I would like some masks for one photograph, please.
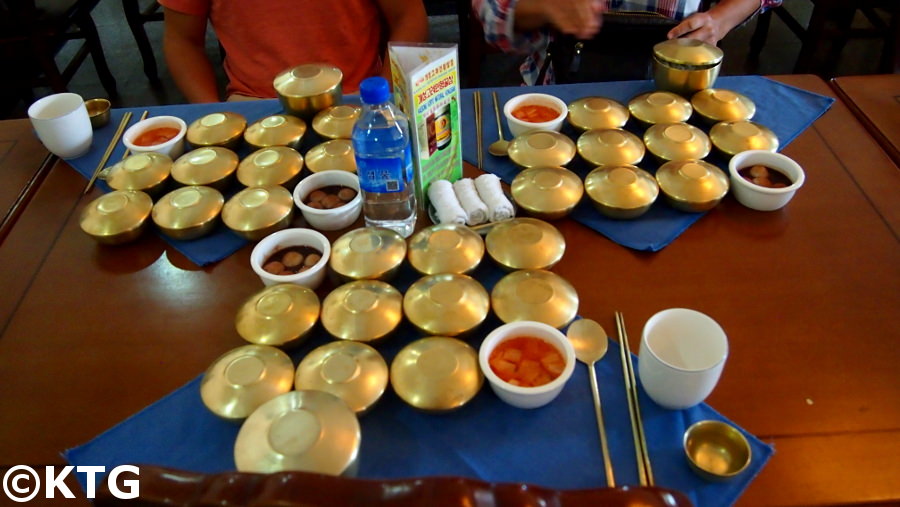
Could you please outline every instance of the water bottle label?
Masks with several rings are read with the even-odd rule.
[[[371,193],[392,193],[404,191],[411,180],[413,175],[411,152],[408,144],[402,158],[357,158],[357,169],[360,180],[360,185],[363,191]]]

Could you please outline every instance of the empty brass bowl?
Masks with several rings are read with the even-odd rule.
[[[204,374],[200,387],[201,398],[205,406],[214,414],[226,420],[239,421],[249,416],[257,407],[274,398],[291,390],[293,386],[293,363],[287,354],[275,347],[256,345],[246,345],[231,350],[217,358]]]
[[[649,151],[661,162],[685,160],[697,160],[705,158],[711,150],[711,143],[709,137],[700,129],[686,123],[661,123],[649,127],[644,135],[644,143]]]
[[[420,339],[407,345],[395,357],[390,366],[390,382],[397,395],[412,407],[429,412],[444,412],[460,408],[472,399],[482,387],[484,378],[479,366],[477,352],[469,345],[459,339],[435,336]]]
[[[740,93],[728,90],[711,88],[696,92],[691,98],[691,103],[695,113],[708,124],[726,121],[731,122],[743,120],[750,120],[756,112],[756,107],[752,100]]]
[[[313,350],[305,356],[297,367],[294,383],[297,390],[317,390],[331,393],[344,401],[351,410],[358,414],[364,414],[381,398],[388,384],[389,371],[387,363],[378,351],[365,343],[342,341],[336,341],[321,346]]]
[[[704,161],[694,160],[692,161],[675,161],[664,164],[657,170],[656,177],[660,189],[669,204],[676,209],[689,212],[700,212],[709,210],[716,206],[727,193],[729,189],[729,178],[721,169]]]
[[[289,347],[301,344],[318,321],[321,306],[318,297],[314,291],[306,287],[289,283],[284,283],[266,287],[249,298],[243,303],[236,316],[235,323],[238,334],[250,343],[284,347]]]
[[[737,475],[747,468],[752,458],[751,448],[745,436],[737,429],[727,423],[711,420],[705,420],[692,424],[685,432],[683,439],[683,448],[691,468],[700,476],[710,481],[724,481]]]
[[[288,190],[279,185],[269,185],[267,186],[249,187],[232,196],[224,206],[222,210],[222,219],[226,226],[240,236],[252,241],[261,239],[274,232],[287,228],[290,224],[294,208],[292,195]]]
[[[144,191],[118,190],[103,195],[90,202],[81,212],[79,223],[82,230],[100,243],[113,245],[125,243],[136,239],[142,232],[153,207],[152,199]]]
[[[400,268],[407,252],[407,244],[401,235],[395,231],[389,229],[377,227],[362,227],[346,233],[333,242],[330,264],[333,271],[344,281],[353,280],[371,279],[388,280],[392,278]]]
[[[567,216],[581,200],[584,192],[584,188],[581,178],[571,171],[561,167],[536,167],[523,170],[514,179],[510,187],[512,197],[516,204],[528,214],[535,217],[546,220],[554,220]]]
[[[555,166],[565,166],[573,159],[576,152],[575,143],[567,136],[558,132],[550,131],[532,131],[515,138],[510,144],[508,150],[508,155],[513,162],[522,167]]]
[[[304,163],[302,155],[294,149],[286,146],[274,146],[257,150],[246,157],[239,163],[236,173],[238,181],[247,187],[273,185],[280,185],[293,189],[300,178]]]
[[[631,116],[638,120],[645,125],[650,125],[660,123],[686,122],[693,113],[693,108],[688,100],[674,93],[666,91],[655,91],[638,95],[629,101],[628,106]]]
[[[320,144],[310,149],[306,155],[306,162],[310,172],[315,173],[331,170],[341,170],[349,172],[356,173],[357,169],[356,161],[353,148],[350,140],[346,139],[334,139]]]
[[[194,147],[220,146],[234,151],[238,148],[247,124],[246,118],[240,114],[232,112],[220,112],[208,114],[192,122],[188,127],[186,137],[187,141]]]
[[[472,272],[480,263],[483,257],[485,249],[483,238],[477,233],[464,225],[454,224],[437,224],[421,230],[411,237],[408,246],[408,258],[411,266],[420,273],[426,275],[445,273],[452,273],[465,274]]]
[[[182,240],[196,239],[205,235],[212,231],[218,222],[224,203],[224,197],[218,190],[205,186],[189,186],[179,188],[164,195],[152,208],[152,220],[163,233],[172,238]]]
[[[571,125],[582,130],[619,128],[624,127],[630,116],[628,109],[622,104],[612,99],[601,97],[585,97],[568,104],[568,120]]]
[[[326,331],[337,339],[374,343],[380,342],[392,334],[403,318],[402,305],[403,297],[399,291],[387,283],[377,280],[359,280],[341,285],[328,294],[323,301],[321,320]]]
[[[676,38],[657,43],[653,49],[653,71],[655,84],[658,89],[670,91],[685,96],[689,96],[698,91],[713,87],[721,69],[724,53],[720,48],[696,39],[684,38]]]
[[[516,218],[496,224],[487,235],[485,239],[486,250],[491,258],[503,267],[510,270],[525,269],[549,269],[561,259],[565,251],[565,239],[556,227],[542,220],[531,218]]]
[[[87,110],[92,129],[98,129],[108,124],[111,116],[111,104],[109,100],[102,98],[96,98],[85,101],[85,106]]]
[[[274,146],[286,146],[299,151],[307,128],[306,121],[290,115],[277,114],[260,119],[247,127],[243,134],[245,142],[253,148],[258,149]]]
[[[328,139],[350,139],[353,127],[361,112],[361,107],[353,104],[342,104],[344,105],[333,106],[323,110],[316,114],[312,122],[313,130],[321,136]]]
[[[101,176],[112,189],[119,190],[138,190],[146,192],[150,196],[158,196],[164,189],[169,179],[173,163],[172,159],[165,155],[153,152],[134,154],[115,164],[102,172]]]
[[[311,119],[320,111],[332,106],[342,104],[342,82],[343,74],[338,68],[328,64],[304,64],[284,70],[275,77],[273,84],[280,101],[287,113],[307,120]]]
[[[599,212],[609,217],[619,219],[631,219],[643,215],[657,199],[659,192],[659,188],[654,176],[636,166],[624,165],[620,166],[600,167],[590,172],[585,179],[585,189],[591,201]]]
[[[719,122],[711,128],[709,136],[713,145],[722,153],[728,156],[732,156],[743,151],[754,150],[778,151],[779,141],[775,133],[761,124],[746,120]]]
[[[456,336],[470,332],[481,324],[488,315],[489,307],[489,295],[481,283],[466,275],[446,273],[425,276],[412,284],[406,291],[403,301],[404,314],[413,325],[427,335]]]
[[[636,165],[643,159],[646,150],[643,141],[637,136],[623,129],[616,128],[614,129],[595,129],[584,132],[578,139],[576,143],[578,153],[586,161],[597,166],[616,165]]]
[[[195,149],[182,155],[174,161],[171,172],[173,180],[182,185],[200,185],[212,187],[224,193],[232,182],[239,163],[238,154],[227,148],[214,146]]]
[[[544,270],[521,270],[510,273],[497,282],[491,293],[491,305],[498,318],[505,323],[520,321],[538,321],[559,329],[564,327],[574,319],[578,309],[579,298],[573,286],[567,281],[555,273]]]

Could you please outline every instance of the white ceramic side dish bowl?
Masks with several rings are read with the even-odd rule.
[[[260,240],[251,252],[250,261],[252,268],[266,286],[282,283],[291,283],[307,287],[314,290],[323,282],[331,252],[331,245],[328,239],[320,233],[311,229],[297,228],[290,228],[275,232]],[[290,275],[275,275],[264,270],[263,266],[266,260],[278,250],[293,246],[309,246],[321,252],[321,258],[311,267],[298,273]]]
[[[738,153],[729,160],[729,172],[732,191],[738,202],[751,209],[762,211],[771,211],[779,209],[786,205],[794,196],[796,192],[805,182],[805,174],[800,165],[790,158],[782,154],[763,150],[751,150]],[[782,188],[770,188],[755,184],[741,176],[740,170],[755,165],[762,165],[781,172],[791,180],[792,184]]]
[[[304,218],[310,226],[318,230],[329,231],[347,228],[357,220],[362,210],[362,198],[358,176],[351,172],[339,170],[329,170],[312,174],[301,180],[294,188],[293,197],[294,203],[300,210]],[[304,202],[308,195],[314,190],[333,185],[339,185],[354,189],[357,193],[356,197],[343,206],[330,209],[319,209],[308,206]]]
[[[540,130],[549,131],[560,131],[568,112],[567,104],[559,98],[552,95],[540,93],[525,93],[509,99],[504,105],[503,110],[510,131],[513,137],[517,137],[528,132]],[[542,122],[529,122],[521,120],[513,116],[513,111],[523,105],[536,105],[548,107],[559,113],[553,120]]]
[[[154,152],[163,154],[168,156],[174,160],[184,153],[184,141],[187,130],[187,125],[182,119],[174,116],[158,116],[144,119],[138,122],[127,129],[122,136],[124,145],[130,149],[132,153],[139,153]],[[166,127],[178,129],[178,134],[164,143],[148,146],[135,145],[134,142],[140,135],[153,129]]]

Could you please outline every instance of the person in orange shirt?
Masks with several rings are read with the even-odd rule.
[[[164,53],[170,71],[177,85],[190,102],[215,102],[220,100],[214,70],[205,50],[207,23],[211,25],[225,53],[224,68],[229,81],[225,93],[229,100],[276,97],[273,79],[281,71],[304,63],[329,63],[343,71],[343,92],[355,93],[361,81],[367,77],[381,75],[391,80],[386,50],[387,41],[426,42],[428,34],[428,22],[422,0],[341,0],[330,2],[287,0],[159,0],[165,9]]]

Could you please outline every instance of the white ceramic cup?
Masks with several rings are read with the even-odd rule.
[[[39,139],[48,150],[62,159],[72,159],[82,156],[90,149],[93,136],[92,128],[87,109],[81,96],[73,93],[58,93],[41,98],[32,104],[28,110],[28,115]]]
[[[683,409],[697,405],[711,393],[718,381],[728,354],[728,344],[726,334],[718,323],[703,313],[691,309],[675,308],[661,311],[652,316],[644,326],[640,346],[638,371],[641,384],[648,395],[660,406],[670,409]]]

